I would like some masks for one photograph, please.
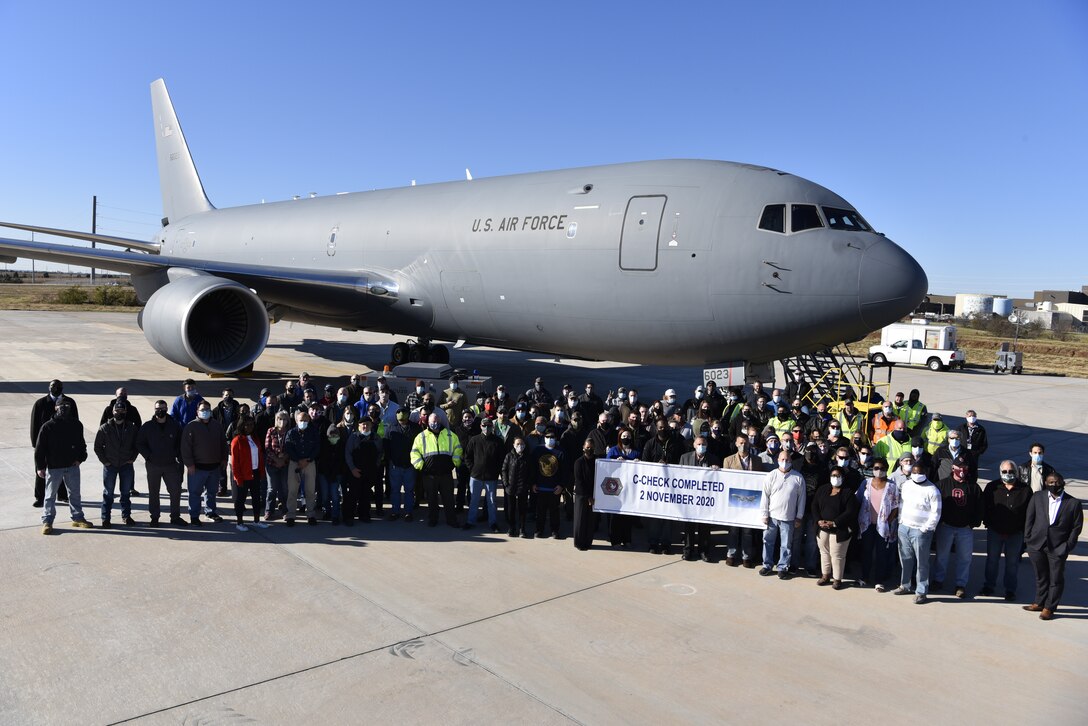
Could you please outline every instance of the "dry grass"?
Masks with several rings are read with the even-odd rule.
[[[72,311],[74,310],[92,312],[136,312],[138,308],[123,306],[108,306],[88,304],[74,305],[57,303],[57,294],[72,284],[66,280],[64,284],[0,284],[0,310]],[[86,289],[89,294],[94,288],[87,285]]]
[[[1084,378],[1088,378],[1088,334],[1069,333],[1065,341],[1056,340],[1045,333],[1034,339],[1020,339],[1018,347],[1023,353],[1024,374],[1039,374],[1062,375]],[[965,351],[969,367],[991,368],[1001,342],[1013,343],[1011,338],[999,337],[983,331],[958,327],[957,332],[959,347]],[[879,344],[880,332],[876,331],[861,341],[850,345],[850,350],[856,355],[866,355],[870,346]]]

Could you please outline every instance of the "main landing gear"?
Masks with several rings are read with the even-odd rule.
[[[393,345],[391,351],[391,362],[394,367],[405,363],[412,362],[449,363],[450,359],[449,349],[443,345],[432,345],[430,341],[425,339],[414,341],[400,342]]]

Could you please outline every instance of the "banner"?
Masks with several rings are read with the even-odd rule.
[[[764,473],[732,470],[716,470],[699,467],[657,464],[637,461],[596,459],[593,511],[765,529],[760,512]]]

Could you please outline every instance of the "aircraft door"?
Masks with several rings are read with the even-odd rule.
[[[658,244],[663,212],[667,199],[664,195],[632,197],[628,203],[621,234],[619,267],[623,270],[635,270],[650,271],[656,269],[658,258]]]

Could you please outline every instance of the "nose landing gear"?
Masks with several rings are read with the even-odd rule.
[[[413,362],[450,363],[450,350],[444,345],[432,345],[430,341],[425,339],[414,341],[398,342],[391,347],[391,362],[394,367],[405,363]]]

